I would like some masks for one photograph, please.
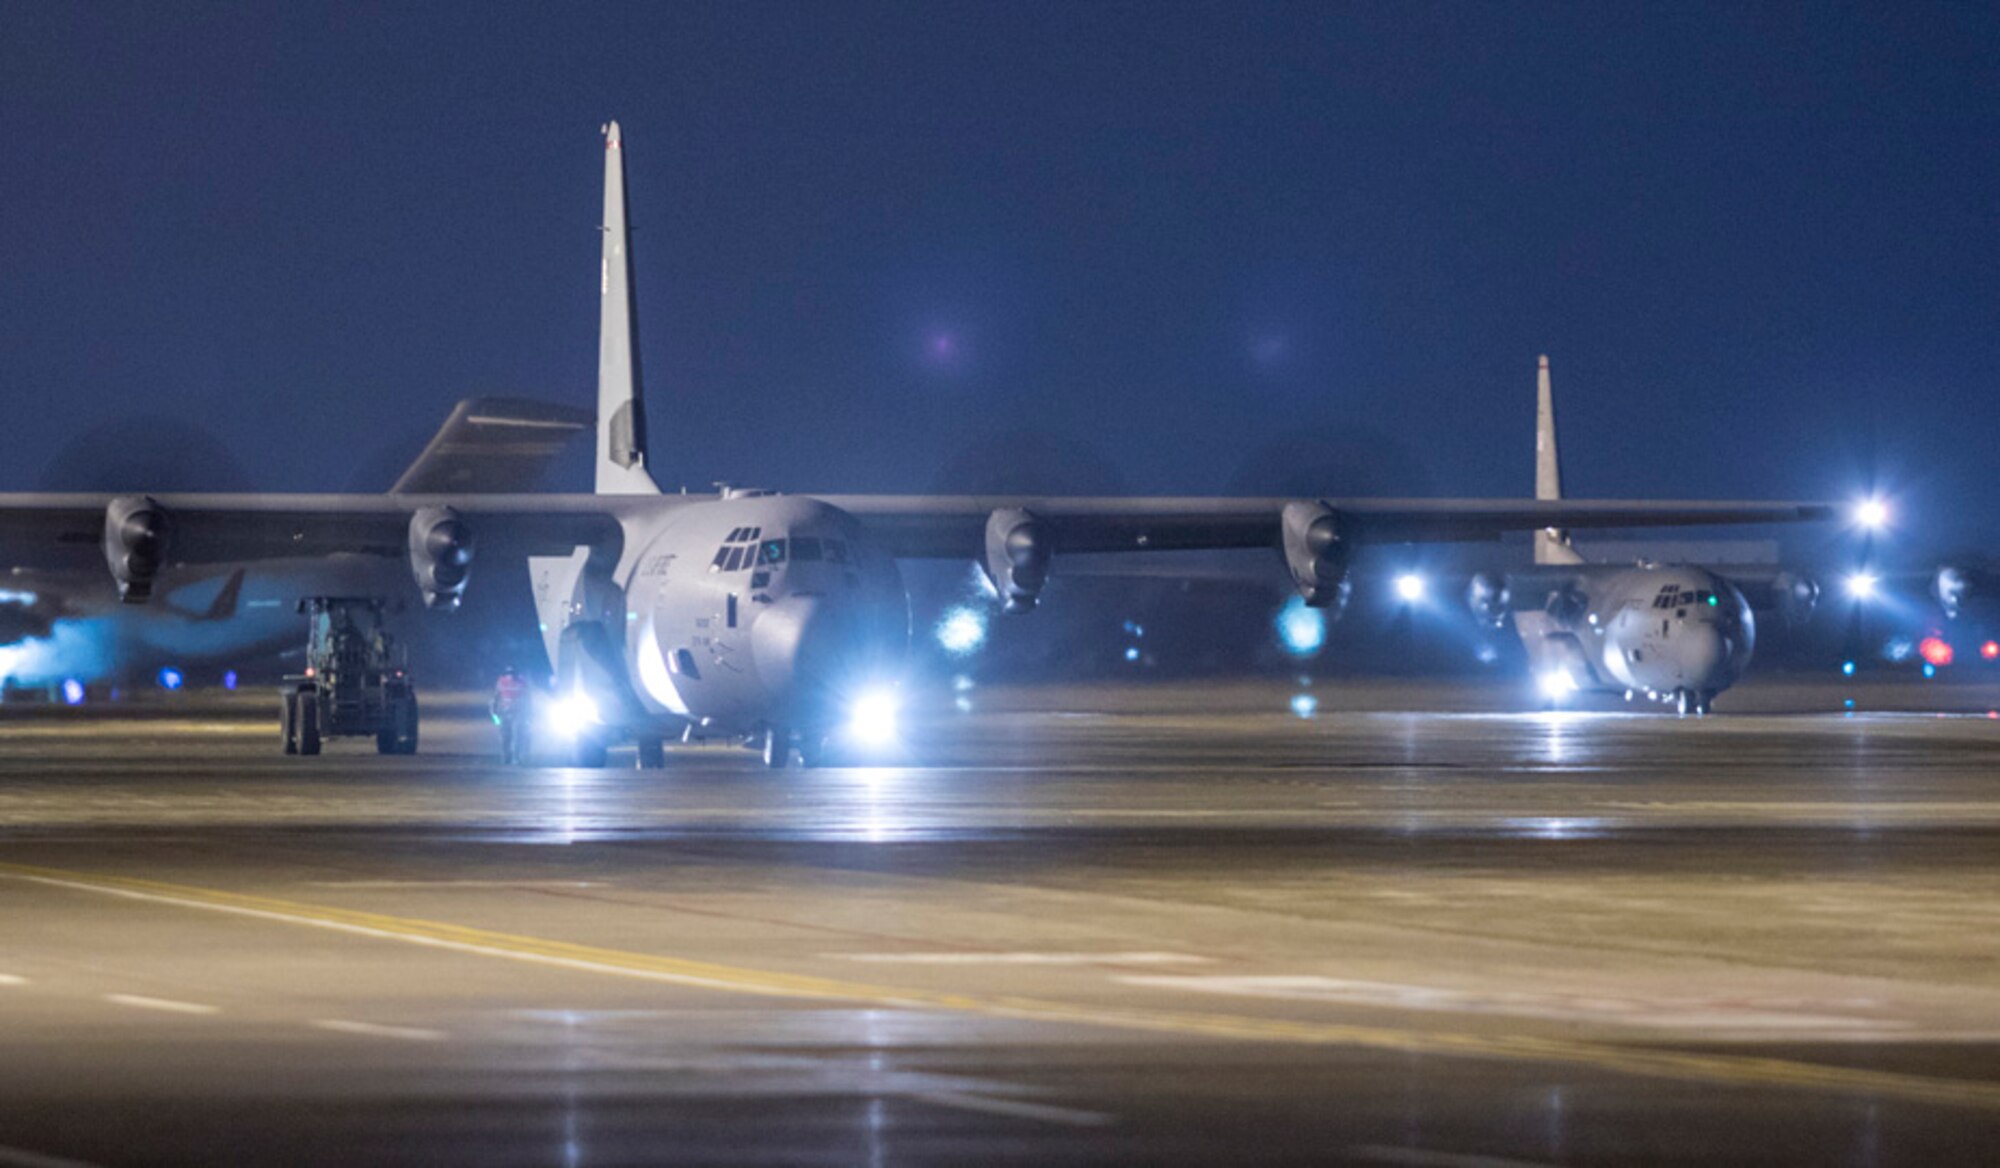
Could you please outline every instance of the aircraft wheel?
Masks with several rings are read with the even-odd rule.
[[[593,734],[585,733],[579,735],[573,749],[572,762],[575,767],[590,769],[600,769],[606,766],[608,759],[608,746],[603,738]]]
[[[1684,717],[1695,710],[1696,702],[1691,692],[1683,688],[1674,691],[1674,698],[1678,715]]]
[[[782,769],[788,764],[791,751],[790,732],[778,727],[766,727],[763,733],[761,747],[763,763],[768,769]]]
[[[297,712],[297,753],[304,756],[317,756],[321,749],[321,738],[319,722],[319,706],[312,694],[297,694],[295,701]]]
[[[286,692],[282,695],[281,729],[282,753],[289,756],[298,754],[297,720],[298,716],[298,704],[296,692]]]
[[[666,766],[664,741],[657,737],[644,736],[637,740],[637,763],[640,768],[649,769],[659,769]]]
[[[1697,695],[1695,711],[1697,715],[1705,717],[1711,714],[1714,695],[1713,691],[1703,691]]]

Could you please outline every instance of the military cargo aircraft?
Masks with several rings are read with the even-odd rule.
[[[1758,502],[1265,498],[1127,498],[799,495],[736,488],[709,494],[662,494],[649,470],[638,369],[622,136],[615,121],[605,126],[595,493],[585,494],[404,493],[380,495],[0,495],[0,539],[33,545],[96,544],[124,600],[144,603],[164,565],[343,554],[405,558],[425,604],[454,608],[463,595],[478,548],[525,551],[555,682],[550,707],[568,727],[574,763],[601,766],[611,743],[634,741],[644,763],[660,759],[664,740],[689,736],[740,739],[776,768],[797,754],[809,765],[854,756],[892,729],[898,661],[908,641],[909,611],[896,562],[903,558],[963,558],[981,563],[1004,610],[1031,611],[1060,554],[1178,549],[1272,548],[1307,603],[1328,608],[1345,601],[1349,553],[1358,543],[1489,539],[1508,531],[1781,522],[1832,517],[1836,508],[1818,503]]]

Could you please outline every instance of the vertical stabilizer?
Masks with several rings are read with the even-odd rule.
[[[659,489],[646,468],[646,437],[635,323],[622,145],[619,125],[614,121],[603,127],[606,141],[602,235],[600,344],[598,373],[596,489],[597,494],[657,494]]]
[[[1536,439],[1536,500],[1555,501],[1563,497],[1549,362],[1547,355],[1539,358]],[[1545,527],[1534,534],[1534,563],[1546,565],[1576,564],[1583,562],[1582,557],[1571,547],[1567,530]]]

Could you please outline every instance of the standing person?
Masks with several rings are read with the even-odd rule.
[[[529,719],[533,704],[533,691],[529,681],[516,669],[509,665],[499,676],[490,705],[490,712],[500,734],[503,764],[514,765],[524,762]]]

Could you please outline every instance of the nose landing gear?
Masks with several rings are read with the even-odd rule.
[[[1712,712],[1713,691],[1699,691],[1682,688],[1674,691],[1674,698],[1679,715],[1684,717],[1689,715],[1706,716]]]

